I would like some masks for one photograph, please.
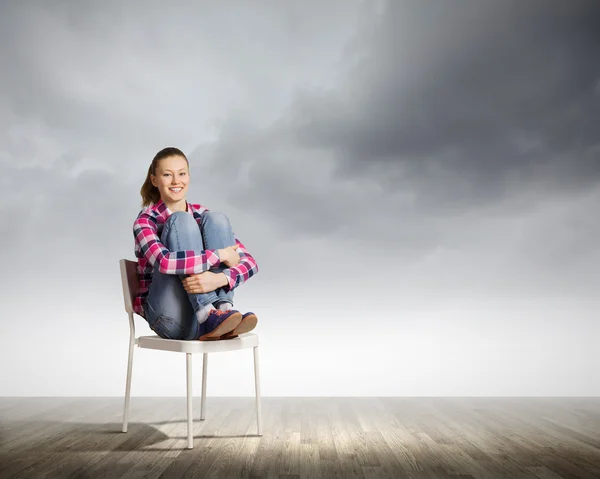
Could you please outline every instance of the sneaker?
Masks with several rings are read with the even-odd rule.
[[[256,327],[258,320],[257,316],[251,312],[246,312],[242,317],[240,324],[236,328],[229,332],[222,335],[220,339],[231,339],[236,338],[240,334],[248,332],[252,330]]]
[[[212,309],[209,314],[207,320],[200,325],[201,333],[199,340],[217,340],[223,335],[232,331],[239,325],[242,319],[242,314],[238,311],[234,310],[220,311],[222,310]]]

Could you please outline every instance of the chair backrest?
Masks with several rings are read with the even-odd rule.
[[[139,290],[139,279],[137,273],[137,261],[133,261],[125,259],[119,259],[121,276],[125,309],[127,313],[133,313],[133,303],[138,290]]]

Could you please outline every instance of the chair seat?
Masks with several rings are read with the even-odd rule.
[[[137,339],[139,348],[171,351],[186,353],[207,353],[222,352],[256,347],[259,343],[257,334],[253,333],[244,333],[236,338],[224,340],[203,341],[193,340],[177,340],[163,339],[156,335],[152,336],[141,336]]]

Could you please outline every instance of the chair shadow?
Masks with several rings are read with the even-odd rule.
[[[137,451],[169,451],[173,449],[187,448],[187,419],[176,420],[151,423],[129,422],[127,432],[122,432],[122,422],[116,423],[85,423],[50,421],[20,421],[10,422],[10,428],[13,433],[3,434],[0,443],[0,449],[11,449],[11,443],[15,443],[21,453],[28,450],[32,452],[41,449],[46,453],[77,452],[114,452]],[[259,438],[258,434],[200,434],[196,433],[193,440],[210,439],[226,439]],[[176,430],[167,435],[154,425],[175,425],[179,423]],[[167,447],[156,446],[165,441],[171,441]],[[194,426],[205,421],[194,419]],[[32,436],[30,440],[24,440],[28,435]],[[34,434],[25,432],[36,430]],[[203,444],[195,444],[196,448]],[[25,431],[21,435],[18,431]]]

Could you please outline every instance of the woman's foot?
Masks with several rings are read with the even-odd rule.
[[[242,317],[240,324],[236,328],[229,332],[222,335],[219,339],[231,339],[236,338],[240,334],[248,332],[252,330],[256,327],[258,320],[257,316],[251,312],[246,312]]]
[[[207,320],[200,324],[201,334],[198,339],[201,340],[218,340],[223,335],[233,331],[242,322],[242,314],[238,311],[234,310],[220,311],[222,310],[212,309],[209,314]]]

